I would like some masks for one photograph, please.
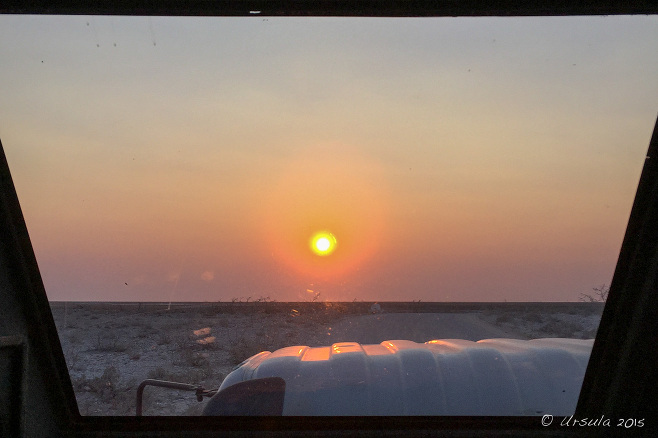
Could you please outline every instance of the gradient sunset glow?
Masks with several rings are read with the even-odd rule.
[[[267,297],[280,301],[335,300],[412,301],[570,301],[611,279],[658,109],[658,19],[654,17],[451,18],[436,19],[72,17],[1,16],[0,25],[1,82],[0,133],[50,300],[127,301],[211,301]]]

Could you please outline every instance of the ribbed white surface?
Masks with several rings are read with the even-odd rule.
[[[255,355],[227,376],[220,389],[244,380],[266,377],[282,377],[287,381],[283,415],[571,415],[574,411],[594,340],[558,339],[517,340],[511,339],[490,339],[477,342],[447,339],[433,341],[423,344],[401,340],[386,341],[376,345],[361,345],[357,343],[340,343],[325,347],[294,346]]]

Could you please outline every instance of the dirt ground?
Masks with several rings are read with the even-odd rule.
[[[599,323],[601,307],[579,307],[575,310],[547,312],[536,306],[531,310],[489,310],[441,313],[410,313],[388,312],[384,302],[381,306],[382,313],[372,313],[343,304],[328,304],[313,307],[260,305],[242,309],[212,305],[166,305],[99,303],[55,303],[51,305],[81,415],[135,415],[136,391],[140,382],[148,378],[203,385],[207,389],[216,389],[236,365],[256,353],[294,345],[318,346],[347,341],[375,343],[391,339],[406,339],[421,342],[437,339],[478,339],[505,337],[523,339],[548,337],[594,338]],[[148,386],[144,393],[144,415],[199,415],[205,402],[198,403],[193,393]]]

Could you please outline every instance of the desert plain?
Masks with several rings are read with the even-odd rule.
[[[534,339],[554,337],[588,339],[595,337],[603,309],[603,303],[576,302],[570,303],[396,303],[338,302],[314,302],[292,303],[260,301],[256,302],[232,302],[211,303],[129,303],[51,302],[51,308],[80,412],[84,415],[105,416],[112,415],[127,416],[135,415],[137,386],[147,378],[200,385],[207,389],[216,389],[235,366],[256,353],[296,345],[319,346],[340,342],[379,343],[386,340],[401,339],[424,342],[436,339],[466,339],[475,341],[494,338]],[[208,399],[198,403],[194,393],[148,386],[144,391],[143,415],[199,415]]]

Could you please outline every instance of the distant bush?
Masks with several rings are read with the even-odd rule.
[[[147,375],[147,378],[151,379],[160,380],[171,380],[167,377],[171,375],[171,371],[166,370],[162,367],[159,366],[155,368],[150,370]]]
[[[527,313],[529,314],[525,315],[525,319],[530,322],[534,322],[539,323],[543,322],[544,319],[540,314],[536,313]]]
[[[497,323],[495,324],[509,323],[513,321],[513,317],[511,315],[507,314],[502,314],[504,315],[497,316],[495,322]]]
[[[580,332],[584,329],[581,325],[573,322],[567,321],[552,320],[543,326],[540,329],[543,334],[548,337],[568,338],[572,338],[576,332]]]
[[[158,336],[156,341],[158,345],[167,345],[171,344],[172,340],[170,334],[165,331],[161,331]]]
[[[93,349],[99,352],[124,352],[128,349],[128,345],[124,342],[120,341],[116,334],[115,336],[105,337],[98,333],[97,337],[96,342]]]
[[[601,285],[603,286],[592,288],[594,292],[589,294],[581,293],[579,297],[580,301],[591,302],[606,302],[610,288],[605,286],[605,284]]]
[[[89,379],[83,376],[74,382],[75,386],[80,390],[97,394],[100,399],[106,403],[115,398],[119,387],[120,374],[115,367],[111,366],[106,368],[101,376]]]

